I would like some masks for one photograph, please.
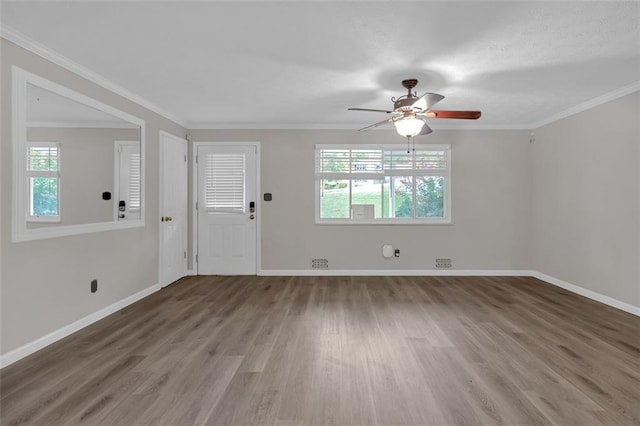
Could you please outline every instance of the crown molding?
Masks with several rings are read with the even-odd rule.
[[[598,106],[622,97],[640,90],[640,81],[639,81],[597,97],[574,106],[566,110],[551,116],[538,122],[532,124],[529,128],[533,130],[560,120]]]
[[[186,128],[186,121],[179,117],[161,108],[149,101],[93,71],[30,38],[16,30],[4,24],[0,24],[0,37],[1,37],[43,58],[104,88],[137,104],[179,125]]]
[[[343,123],[325,124],[314,124],[310,123],[294,124],[243,123],[196,122],[187,122],[187,128],[191,130],[343,130],[356,131],[363,125],[359,124],[348,125]],[[433,122],[429,122],[429,126],[434,130],[531,130],[531,125],[521,124],[512,125],[500,124],[495,125],[478,123],[456,124],[452,123],[448,124],[433,124]],[[374,132],[385,131],[395,132],[394,128],[376,128],[369,130]]]
[[[57,52],[39,43],[5,24],[0,24],[0,37],[5,39],[100,86],[190,130],[357,130],[359,125],[350,125],[343,123],[318,124],[310,123],[286,123],[282,124],[252,123],[190,122],[163,109],[95,72],[63,56]],[[568,109],[533,123],[500,124],[466,123],[447,123],[429,124],[435,130],[533,130],[627,95],[640,90],[640,81],[639,81],[584,102]],[[394,129],[372,129],[376,131],[386,131]]]
[[[89,121],[79,122],[69,122],[55,121],[51,122],[41,121],[35,122],[27,122],[26,124],[28,128],[83,128],[106,129],[139,129],[140,127],[131,123],[125,122],[120,123],[104,122],[93,122]]]
[[[429,126],[434,130],[535,130],[541,127],[625,96],[640,90],[640,80],[623,87],[596,97],[534,123],[504,124],[486,124],[474,122],[457,123],[451,122],[429,122]],[[273,125],[262,123],[227,123],[205,122],[187,122],[187,128],[195,130],[356,130],[361,124],[348,125],[343,123],[335,124],[277,124]],[[394,131],[394,128],[375,128],[370,131]]]

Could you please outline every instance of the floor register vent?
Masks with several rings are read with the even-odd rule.
[[[328,259],[316,258],[318,259],[312,259],[311,263],[312,269],[327,269],[329,268],[328,263]]]

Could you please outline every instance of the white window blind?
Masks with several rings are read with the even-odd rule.
[[[141,158],[139,152],[130,153],[129,164],[128,184],[129,196],[129,209],[132,211],[139,211],[141,204]]]
[[[30,175],[35,175],[45,177],[57,177],[59,170],[59,149],[56,143],[39,143],[30,145],[27,148],[27,171],[32,172]]]
[[[116,158],[114,164],[116,200],[114,204],[115,214],[118,220],[123,220],[140,219],[141,208],[142,204],[142,175],[140,143],[136,141],[115,141]],[[120,210],[120,202],[125,202],[125,210]]]
[[[401,149],[397,150],[389,150],[383,151],[384,155],[383,154],[384,170],[386,171],[397,170],[401,170],[404,172],[413,169],[413,153],[408,153],[406,149]]]
[[[205,160],[205,185],[204,192],[205,210],[212,212],[244,213],[245,209],[245,191],[246,187],[245,182],[245,158],[244,154],[234,153],[218,153],[214,154],[207,154]]]
[[[375,149],[370,148],[344,149],[326,148],[322,147],[316,150],[316,175],[332,175],[338,178],[348,178],[358,174],[376,174],[380,176],[439,174],[448,169],[448,150],[423,147],[417,148],[413,151],[407,152],[406,148],[392,149],[379,148]]]

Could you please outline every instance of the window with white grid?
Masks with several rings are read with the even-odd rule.
[[[34,142],[27,144],[26,167],[26,179],[28,195],[28,207],[27,220],[32,221],[43,221],[56,222],[60,221],[60,148],[58,144],[53,142]]]
[[[412,151],[397,145],[386,146],[355,145],[316,145],[315,155],[316,209],[316,223],[426,224],[451,223],[450,203],[451,191],[450,165],[451,159],[450,145],[416,145]]]

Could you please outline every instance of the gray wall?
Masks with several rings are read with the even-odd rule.
[[[262,269],[311,269],[311,258],[328,258],[330,269],[435,269],[435,258],[451,257],[455,269],[530,269],[529,258],[531,195],[531,150],[528,131],[437,131],[422,140],[436,144],[452,144],[452,225],[316,225],[314,209],[314,144],[343,143],[405,144],[395,131],[358,132],[354,130],[279,130],[239,131],[193,130],[193,141],[261,141],[262,192],[273,192],[273,201],[259,203],[262,225]],[[382,244],[392,244],[402,251],[399,259],[384,259],[381,254]]]
[[[454,269],[489,269],[528,270],[533,269],[639,307],[639,257],[639,94],[635,94],[537,129],[537,142],[529,144],[529,131],[437,131],[426,138],[427,142],[452,144],[453,225],[315,225],[314,220],[314,145],[318,143],[403,143],[393,131],[359,132],[347,130],[265,130],[245,131],[193,130],[194,141],[260,141],[262,145],[262,192],[273,192],[273,202],[259,202],[262,225],[262,270],[310,269],[310,258],[321,257],[329,259],[331,269],[373,270],[396,269],[434,269],[435,257],[452,257]],[[0,155],[1,312],[0,353],[4,354],[153,285],[158,283],[158,131],[163,130],[182,136],[186,129],[2,39],[1,98],[2,121]],[[12,180],[10,68],[13,64],[146,120],[146,227],[74,236],[11,244],[11,206]],[[402,251],[399,259],[381,258],[381,245],[391,243]],[[99,279],[99,293],[89,293],[89,281]]]
[[[140,141],[140,129],[92,128],[54,128],[36,127],[28,129],[27,140],[33,142],[40,141],[57,142],[61,148],[60,190],[61,208],[61,221],[57,223],[32,222],[27,224],[27,228],[59,226],[112,221],[114,216],[114,199],[102,200],[102,193],[109,190],[115,198],[114,177],[115,141]]]
[[[140,106],[112,93],[1,38],[1,107],[2,111],[1,134],[1,233],[2,237],[1,282],[1,353],[6,353],[151,286],[158,283],[158,213],[159,131],[163,130],[183,136],[185,129]],[[71,236],[29,242],[11,243],[12,150],[11,141],[11,67],[15,65],[143,119],[146,123],[146,227]],[[99,280],[99,291],[92,295],[89,290],[89,282],[94,278]]]
[[[547,275],[636,306],[640,306],[640,113],[640,91],[542,127],[535,131],[536,140],[533,146],[533,209],[532,268]]]

